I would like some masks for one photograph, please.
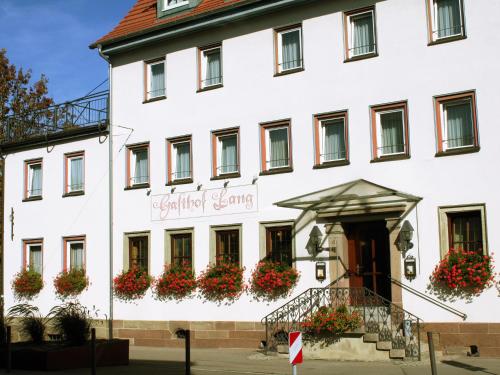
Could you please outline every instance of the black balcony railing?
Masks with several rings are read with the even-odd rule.
[[[107,125],[109,117],[109,91],[104,91],[68,102],[51,106],[45,109],[34,111],[28,111],[24,113],[13,116],[7,117],[5,121],[0,124],[0,143],[6,143],[23,141],[34,137],[41,136],[94,126],[103,126]]]

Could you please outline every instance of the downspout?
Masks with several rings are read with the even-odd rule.
[[[108,226],[109,234],[109,306],[108,329],[108,336],[109,340],[113,340],[113,320],[114,318],[113,293],[113,218],[113,148],[112,103],[113,88],[112,67],[109,57],[103,54],[101,44],[98,47],[98,53],[108,64],[109,95],[108,100],[108,155],[109,162],[108,181],[109,186],[108,190],[109,218]]]

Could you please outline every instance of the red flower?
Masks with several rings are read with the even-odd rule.
[[[15,299],[19,300],[23,299],[30,300],[34,298],[41,290],[44,286],[42,276],[38,273],[34,271],[24,270],[15,275],[12,284]]]
[[[181,265],[167,266],[163,274],[158,277],[153,283],[155,298],[159,300],[174,300],[172,299],[180,300],[190,296],[195,290],[197,286],[197,282],[190,263],[186,262]]]
[[[201,273],[197,280],[197,283],[202,297],[209,301],[221,303],[221,302],[232,303],[239,298],[246,288],[243,278],[244,268],[242,268],[236,264],[221,261],[219,264],[211,264]]]
[[[58,274],[54,280],[54,286],[56,290],[56,294],[58,298],[63,299],[70,297],[74,297],[78,295],[86,289],[89,285],[89,281],[84,270],[78,270],[74,269],[69,271],[64,271]]]
[[[287,297],[296,285],[300,277],[298,271],[286,264],[282,263],[265,260],[258,263],[255,270],[252,273],[250,284],[250,292],[254,295],[257,300],[262,300],[271,301]]]
[[[113,279],[113,286],[115,297],[124,301],[128,301],[142,298],[151,284],[151,277],[143,270],[133,268],[127,271],[123,271]]]

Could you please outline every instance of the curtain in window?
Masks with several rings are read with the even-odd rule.
[[[482,247],[482,233],[481,218],[479,213],[475,214],[470,213],[463,216],[456,216],[452,218],[452,234],[453,244],[451,244],[455,249],[460,248],[469,251],[479,251]]]
[[[403,125],[404,127],[403,118],[403,112],[396,112],[384,113],[380,115],[381,129],[381,144],[379,147],[381,155],[387,154],[402,153],[404,152],[404,136]]]
[[[454,35],[461,34],[460,2],[460,0],[435,0],[437,7],[437,33],[439,38],[446,37]]]
[[[82,270],[83,269],[84,259],[84,248],[83,243],[71,243],[70,246],[70,269],[78,270]]]
[[[460,147],[474,145],[473,127],[470,103],[463,103],[461,104],[449,105],[445,107],[447,122],[447,142],[448,148]]]
[[[345,159],[346,155],[345,139],[344,126],[344,121],[340,119],[340,120],[329,121],[324,124],[324,142],[323,157],[324,161],[328,161],[335,160]]]
[[[282,40],[282,70],[286,70],[300,67],[302,64],[301,58],[300,43],[300,33],[299,29],[294,31],[288,32],[281,34]]]
[[[70,181],[70,185],[69,189],[70,191],[74,191],[83,190],[83,158],[74,158],[70,160],[71,166],[70,168],[71,172]]]
[[[269,130],[270,156],[270,168],[283,167],[288,166],[289,162],[288,147],[288,128],[280,128],[282,129]]]
[[[229,173],[237,171],[237,135],[222,137],[221,140],[221,162],[220,173]]]
[[[219,84],[221,83],[222,74],[221,73],[221,61],[220,56],[221,58],[220,49],[215,51],[210,51],[206,53],[206,63],[207,61],[205,86],[209,86]]]
[[[151,78],[150,97],[154,98],[155,97],[161,96],[165,94],[165,84],[164,67],[164,63],[159,63],[150,66],[151,70]]]
[[[176,151],[176,169],[174,177],[176,179],[189,178],[191,174],[190,162],[190,143],[187,142],[185,143],[178,144],[174,146]]]
[[[30,246],[29,249],[29,270],[36,272],[40,274],[41,274],[42,270],[42,251],[41,246]]]
[[[33,165],[35,166],[30,166],[29,170],[31,174],[30,178],[31,184],[31,188],[29,192],[29,196],[38,196],[42,195],[42,170],[41,165]]]
[[[373,21],[372,14],[371,13],[367,14],[352,18],[353,28],[353,44],[351,50],[353,56],[365,54],[369,53],[374,51],[374,40]]]
[[[148,150],[140,150],[134,151],[135,159],[135,172],[133,182],[134,184],[138,184],[147,183],[149,179],[148,162]]]

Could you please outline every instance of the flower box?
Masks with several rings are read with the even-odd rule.
[[[113,287],[115,296],[122,301],[131,301],[143,298],[146,292],[149,288],[152,280],[146,271],[134,268],[127,271],[123,271],[113,279]]]
[[[16,300],[30,300],[37,296],[43,287],[44,286],[42,276],[38,272],[27,270],[23,270],[15,275],[12,283],[12,287],[14,292],[14,296]]]
[[[197,280],[197,283],[200,291],[201,297],[206,299],[208,301],[220,303],[224,302],[228,303],[232,303],[239,298],[246,288],[243,277],[244,269],[237,264],[222,262],[218,264],[210,264],[200,275]]]
[[[192,295],[196,289],[197,285],[196,278],[190,263],[186,263],[179,265],[167,266],[163,274],[156,279],[153,284],[153,291],[155,298],[161,301],[170,300],[181,300]]]
[[[249,289],[252,294],[257,300],[272,301],[289,296],[294,287],[296,286],[300,277],[299,272],[287,264],[265,260],[258,263],[255,270],[252,272]]]
[[[84,270],[71,269],[71,270],[62,272],[58,274],[54,280],[54,286],[56,291],[56,295],[58,298],[63,300],[67,298],[75,297],[82,293],[89,286],[89,281]]]

